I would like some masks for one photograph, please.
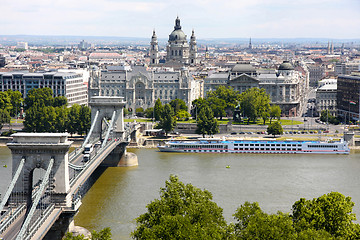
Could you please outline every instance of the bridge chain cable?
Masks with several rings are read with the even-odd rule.
[[[24,239],[25,235],[29,225],[37,206],[39,202],[41,197],[42,197],[45,190],[45,186],[47,185],[49,181],[49,177],[53,166],[54,160],[54,158],[51,158],[45,174],[42,182],[39,188],[39,190],[37,194],[29,212],[21,228],[19,233],[16,238],[16,240],[20,240]]]
[[[116,112],[116,111],[115,109],[112,115],[111,121],[105,136],[105,140],[104,138],[102,145],[101,146],[102,149],[105,145],[106,146],[107,141],[111,130],[112,130],[114,123]]]
[[[81,148],[84,148],[85,146],[88,142],[96,124],[99,113],[99,109],[96,113],[94,118],[90,129],[87,135],[85,140],[82,145]]]
[[[15,174],[11,182],[5,195],[4,196],[0,205],[0,216],[2,212],[5,205],[8,200],[9,196],[10,196],[15,185],[18,179],[23,168],[25,162],[25,158],[22,158],[17,169]]]

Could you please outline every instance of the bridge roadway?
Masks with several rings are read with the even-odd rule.
[[[78,193],[80,188],[102,162],[116,147],[116,146],[122,142],[116,139],[111,139],[104,148],[95,149],[96,154],[92,156],[90,160],[82,165],[85,167],[79,171],[74,170],[69,167],[69,176],[74,176],[70,180],[70,190],[67,195],[72,199],[72,207],[55,206],[53,203],[45,211],[41,218],[38,218],[36,222],[31,224],[32,226],[26,239],[42,239],[56,221],[62,212],[75,212],[81,206],[81,197]],[[8,240],[15,239],[24,220],[25,211],[22,212],[7,228],[2,234],[0,231],[0,239]],[[69,162],[73,164],[81,163],[83,155],[81,150],[77,152],[69,155]],[[75,175],[73,171],[79,172]]]

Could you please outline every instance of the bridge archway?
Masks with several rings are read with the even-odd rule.
[[[27,203],[28,206],[32,204],[31,196],[33,188],[34,172],[39,171],[47,170],[52,158],[53,159],[53,163],[50,174],[49,183],[51,186],[51,201],[62,206],[70,206],[70,199],[66,199],[69,188],[68,151],[72,142],[67,139],[68,133],[17,133],[12,135],[13,141],[7,144],[12,153],[12,175],[14,176],[22,160],[25,160],[21,173],[22,177],[17,180],[12,191],[12,196],[17,196],[16,201]],[[16,199],[10,197],[10,203]]]
[[[123,110],[125,103],[122,97],[95,96],[90,99],[89,105],[91,108],[91,119],[92,125],[89,134],[90,134],[89,139],[90,142],[94,142],[98,139],[102,139],[103,129],[103,119],[113,119],[112,128],[112,137],[122,139],[124,132]]]

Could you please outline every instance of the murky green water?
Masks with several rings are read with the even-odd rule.
[[[191,183],[200,188],[209,190],[213,195],[214,201],[224,209],[224,215],[227,221],[232,221],[232,215],[238,206],[246,201],[257,201],[263,210],[269,213],[274,213],[279,210],[289,212],[293,203],[302,197],[310,199],[332,191],[337,191],[351,197],[355,204],[354,211],[360,219],[360,152],[344,155],[293,155],[233,154],[192,154],[162,153],[154,149],[132,149],[138,156],[140,166],[127,168],[108,168],[89,191],[83,199],[83,203],[75,219],[75,224],[93,230],[99,230],[105,227],[110,227],[113,234],[113,239],[130,239],[130,232],[136,228],[134,219],[146,211],[146,205],[159,196],[159,188],[163,187],[170,174],[176,174],[185,183]],[[10,181],[11,173],[11,158],[10,151],[5,147],[0,147],[0,193],[4,193]],[[226,168],[227,164],[231,168]],[[6,164],[7,168],[2,167]]]

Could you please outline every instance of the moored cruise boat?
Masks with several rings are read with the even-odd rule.
[[[171,141],[167,142],[162,146],[158,145],[158,149],[163,152],[180,152],[203,153],[272,153],[287,154],[291,153],[318,154],[349,154],[350,150],[346,142],[342,140],[340,141],[306,141],[286,140],[282,141],[272,140],[230,140],[209,138],[207,139],[200,139],[196,141]]]

